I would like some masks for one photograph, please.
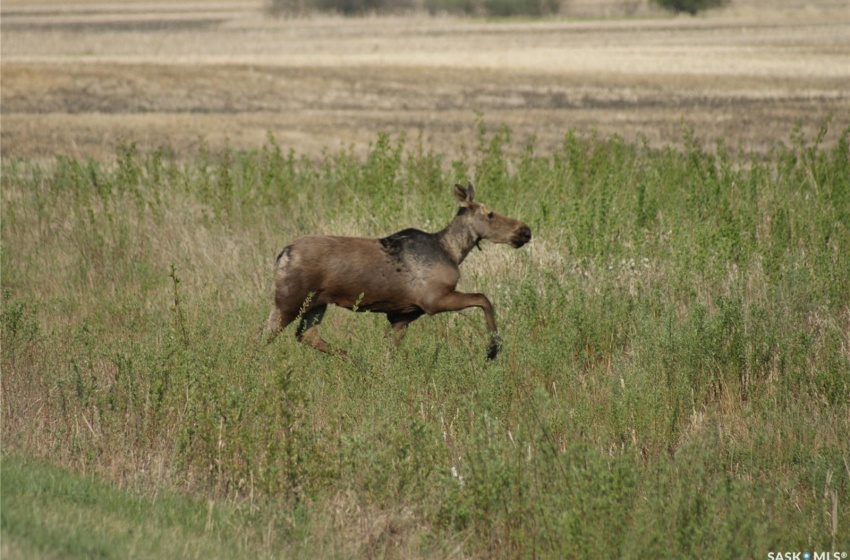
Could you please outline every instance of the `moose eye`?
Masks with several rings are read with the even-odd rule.
[[[489,219],[493,219],[494,217],[494,212],[491,211],[487,213],[487,218]]]

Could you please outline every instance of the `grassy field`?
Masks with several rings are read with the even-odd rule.
[[[2,542],[0,553],[5,558],[245,558],[274,546],[282,554],[296,548],[277,536],[287,534],[276,529],[282,524],[271,517],[262,520],[272,524],[263,524],[253,508],[189,499],[161,491],[150,497],[120,490],[107,482],[78,474],[41,462],[5,455],[3,459]]]
[[[146,153],[124,144],[109,161],[60,158],[49,164],[10,159],[2,161],[3,558],[7,557],[155,557],[180,551],[187,556],[328,557],[764,557],[770,550],[850,551],[850,476],[850,130],[831,147],[796,133],[765,154],[732,154],[722,145],[704,147],[686,132],[678,149],[568,133],[552,154],[514,144],[509,128],[488,129],[483,123],[467,153],[443,154],[379,134],[364,159],[344,151],[317,160],[282,151],[272,136],[258,151],[203,150],[187,162],[166,148]],[[464,263],[461,289],[489,294],[501,323],[505,350],[493,364],[484,360],[486,337],[482,315],[475,311],[420,319],[396,352],[386,348],[383,317],[332,310],[324,324],[325,337],[352,353],[346,362],[297,345],[291,331],[268,347],[257,342],[268,308],[272,258],[288,239],[313,232],[379,236],[410,226],[439,230],[453,214],[450,184],[475,179],[481,201],[532,226],[535,241],[520,251],[488,244]]]

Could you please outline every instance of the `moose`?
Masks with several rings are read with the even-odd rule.
[[[265,328],[266,339],[269,343],[289,324],[300,317],[295,338],[320,351],[334,355],[345,355],[344,351],[333,349],[318,335],[318,329],[329,303],[352,310],[387,314],[394,347],[403,338],[409,324],[421,316],[478,307],[483,310],[490,338],[487,353],[488,360],[496,358],[501,346],[492,304],[482,293],[465,293],[455,290],[460,277],[459,266],[474,247],[478,247],[481,240],[509,244],[516,249],[531,241],[531,229],[520,221],[498,214],[474,199],[475,189],[471,182],[466,187],[455,185],[454,195],[459,207],[456,215],[444,229],[434,234],[410,228],[380,239],[332,236],[305,236],[297,239],[277,254],[274,283],[274,303]]]

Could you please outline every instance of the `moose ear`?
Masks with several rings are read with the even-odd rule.
[[[474,187],[470,181],[467,187],[463,187],[462,185],[458,184],[455,185],[454,190],[455,197],[459,205],[466,206],[473,201],[474,193]]]

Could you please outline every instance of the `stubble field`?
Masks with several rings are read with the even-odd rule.
[[[75,6],[4,1],[2,25],[2,137],[4,156],[49,157],[57,153],[82,157],[111,155],[118,138],[153,147],[168,143],[180,154],[197,148],[200,137],[216,148],[227,143],[238,149],[257,148],[271,131],[284,147],[316,156],[324,148],[365,148],[378,131],[401,133],[447,152],[474,141],[476,111],[490,123],[510,125],[519,139],[535,138],[546,150],[559,145],[566,129],[647,138],[655,147],[680,141],[683,128],[693,127],[698,139],[711,144],[722,138],[730,147],[764,150],[798,126],[812,134],[829,115],[837,121],[831,130],[842,130],[850,114],[848,10],[843,2],[821,2],[800,7],[778,1],[760,10],[757,3],[735,3],[736,9],[701,18],[670,18],[651,11],[639,18],[590,19],[612,5],[576,2],[572,10],[587,17],[536,22],[486,22],[427,17],[346,19],[323,17],[276,21],[263,14],[261,3],[83,3]]]
[[[2,6],[2,95],[0,356],[2,432],[0,555],[5,558],[767,558],[769,553],[808,551],[843,559],[850,550],[850,124],[847,3],[742,2],[700,18],[671,18],[637,3],[573,1],[564,20],[484,21],[444,18],[270,19],[253,3],[29,2],[5,0]],[[331,309],[322,325],[323,337],[350,352],[348,361],[323,355],[296,342],[292,326],[271,345],[259,344],[259,329],[268,314],[274,255],[296,236],[320,233],[378,237],[410,226],[436,232],[455,214],[451,185],[475,181],[479,200],[530,225],[535,238],[519,251],[485,242],[464,261],[459,290],[486,293],[494,303],[504,347],[495,362],[485,362],[486,331],[480,309],[420,318],[397,350],[387,348],[384,317]]]

